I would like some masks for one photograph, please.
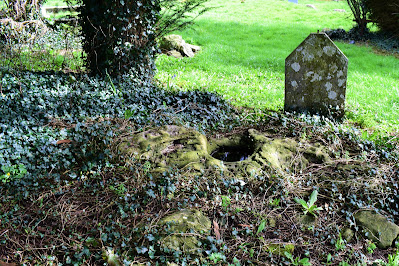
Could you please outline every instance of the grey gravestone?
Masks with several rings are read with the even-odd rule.
[[[312,33],[285,59],[285,99],[284,110],[290,112],[294,111],[299,112],[306,112],[312,114],[317,114],[339,118],[344,114],[347,73],[348,59],[325,33]]]

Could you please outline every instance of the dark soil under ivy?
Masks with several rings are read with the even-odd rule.
[[[362,140],[358,131],[320,117],[299,116],[264,111],[238,110],[214,94],[197,91],[191,92],[171,92],[128,78],[113,80],[49,73],[22,73],[16,74],[1,73],[0,120],[0,166],[0,261],[30,265],[58,264],[67,265],[104,265],[103,251],[113,249],[123,264],[141,263],[164,265],[173,261],[180,265],[290,265],[307,257],[312,265],[351,265],[359,263],[370,264],[379,260],[381,265],[397,250],[393,247],[386,250],[372,249],[353,219],[353,213],[359,209],[368,208],[376,210],[399,224],[399,197],[397,193],[399,179],[398,144],[386,141],[384,145]],[[327,165],[311,164],[303,171],[270,172],[238,180],[233,174],[215,169],[208,169],[202,172],[173,168],[161,175],[153,175],[151,161],[139,161],[132,167],[120,162],[112,151],[112,141],[122,134],[164,124],[174,124],[192,127],[209,135],[227,135],[253,128],[274,135],[317,142],[329,147],[332,152],[333,163]],[[161,248],[159,220],[166,215],[183,208],[198,208],[214,222],[211,236],[201,238],[202,254],[192,255],[176,251],[166,251]],[[297,220],[304,210],[293,198],[307,199],[314,189],[319,192],[316,204],[322,208],[313,225],[304,226]],[[272,244],[293,244],[295,248],[292,254],[276,254],[266,248]],[[340,233],[345,228],[351,228],[356,236],[347,243]]]

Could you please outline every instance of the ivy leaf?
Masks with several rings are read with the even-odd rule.
[[[148,248],[147,248],[143,246],[141,247],[136,247],[136,252],[137,250],[138,254],[144,254],[148,252]]]

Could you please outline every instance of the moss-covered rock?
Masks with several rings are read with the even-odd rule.
[[[309,214],[305,214],[298,217],[298,219],[299,223],[305,227],[311,227],[315,225],[317,221],[315,216]]]
[[[191,253],[195,254],[200,252],[200,240],[198,239],[198,235],[206,236],[210,234],[211,222],[201,211],[194,209],[186,209],[174,213],[163,218],[158,224],[164,227],[163,231],[165,235],[161,240],[163,249],[172,251],[177,250],[186,253]]]
[[[343,239],[347,241],[348,243],[352,241],[353,237],[355,236],[355,232],[352,229],[348,228],[343,228],[341,231],[341,235]]]
[[[366,234],[366,237],[376,243],[378,247],[384,249],[390,247],[398,236],[399,234],[399,226],[387,220],[387,218],[382,215],[370,210],[363,210],[355,213],[354,217],[358,225],[362,226]]]
[[[118,146],[118,149],[121,154],[125,156],[127,163],[137,160],[149,160],[154,164],[155,170],[161,172],[166,170],[171,166],[182,168],[186,166],[199,170],[204,168],[204,160],[207,154],[207,140],[205,136],[195,130],[177,126],[169,125],[158,128],[149,130],[126,137],[121,140]]]
[[[123,138],[118,145],[118,150],[124,157],[126,161],[132,163],[137,160],[150,160],[154,165],[155,171],[162,172],[173,166],[179,168],[189,167],[193,169],[200,170],[211,168],[220,168],[227,171],[233,171],[238,177],[243,176],[250,176],[255,173],[272,168],[281,171],[297,169],[302,169],[311,163],[325,163],[330,161],[330,159],[327,148],[319,144],[298,142],[294,139],[290,138],[273,138],[264,133],[251,129],[245,133],[223,138],[213,138],[207,139],[206,136],[192,129],[177,126],[169,125],[134,134]],[[247,154],[242,160],[232,161],[223,161],[211,155],[218,149],[227,147],[237,147],[236,150],[246,150]]]
[[[275,169],[283,170],[302,169],[310,163],[326,163],[330,162],[330,157],[327,148],[317,143],[303,143],[291,138],[273,138],[268,136],[253,129],[249,129],[249,133],[255,141],[258,148],[258,151],[253,160],[260,162],[259,163],[267,165]]]

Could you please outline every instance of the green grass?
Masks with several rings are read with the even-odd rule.
[[[325,29],[343,28],[349,30],[353,25],[351,13],[345,1],[302,1],[297,5],[284,0],[247,0],[243,3],[239,0],[232,1],[222,0],[210,0],[208,5],[216,7],[198,19],[193,29],[188,29],[178,33],[187,41],[202,46],[202,51],[193,58],[176,59],[162,55],[157,58],[158,73],[157,78],[162,82],[178,86],[184,90],[200,89],[215,92],[231,100],[238,106],[279,110],[283,109],[284,95],[284,60],[309,33]],[[363,126],[370,127],[382,126],[384,128],[398,129],[399,107],[399,60],[393,56],[374,54],[373,48],[337,42],[337,45],[349,59],[347,94],[347,103],[348,117]],[[306,7],[306,4],[313,4],[318,10]],[[334,12],[333,9],[344,9],[348,12]]]
[[[67,6],[67,5],[66,1],[58,0],[48,0],[45,2],[45,6]],[[75,5],[76,3],[76,1],[72,1],[72,5]]]

